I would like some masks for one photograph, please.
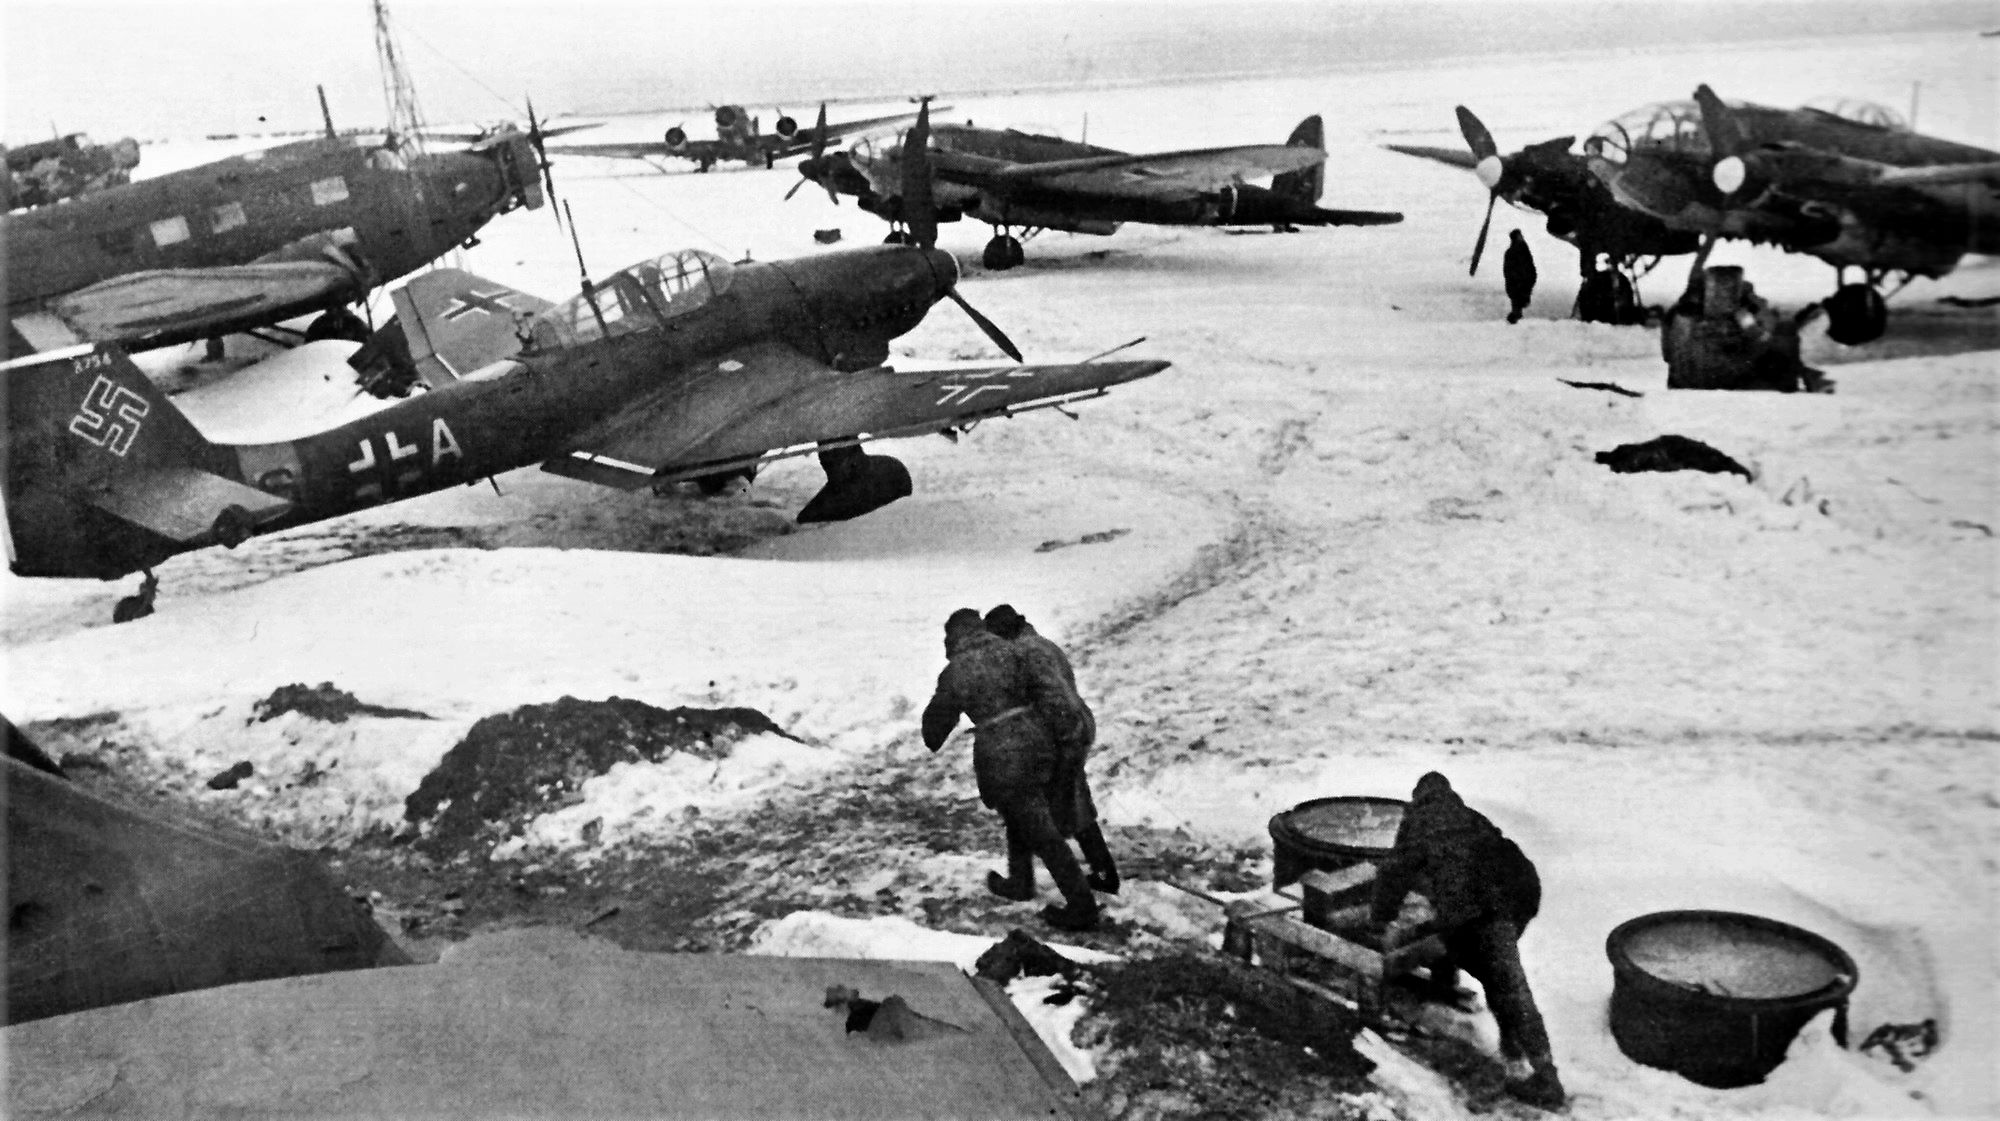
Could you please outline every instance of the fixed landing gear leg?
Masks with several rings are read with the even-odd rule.
[[[143,575],[142,585],[136,594],[120,599],[113,609],[113,624],[127,622],[146,617],[154,612],[154,604],[158,587],[158,579],[150,569],[145,569]]]

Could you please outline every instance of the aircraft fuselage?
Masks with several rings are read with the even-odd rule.
[[[259,533],[280,530],[463,484],[564,455],[597,426],[634,402],[670,388],[676,381],[726,370],[729,352],[764,340],[776,341],[838,368],[860,368],[886,359],[888,341],[912,329],[957,278],[947,254],[904,247],[881,247],[778,263],[737,265],[731,286],[704,306],[657,326],[559,349],[526,349],[491,373],[450,383],[364,417],[301,439],[257,445],[213,445],[193,436],[181,442],[190,467],[288,501],[291,509],[257,527]],[[11,439],[5,481],[17,575],[115,578],[215,542],[176,543],[80,500],[80,492],[101,485],[76,467],[95,453],[77,446],[72,426]],[[144,402],[133,399],[123,420],[136,432],[148,419]],[[106,396],[110,427],[85,428],[112,432],[119,423],[117,393]],[[77,406],[63,403],[57,412],[65,417]],[[99,457],[107,470],[124,466]]]
[[[539,206],[541,196],[533,150],[518,137],[477,152],[451,152],[400,158],[344,140],[314,139],[232,158],[0,218],[0,268],[5,268],[9,317],[32,310],[43,302],[117,276],[149,270],[196,269],[269,261],[319,258],[329,234],[345,232],[346,252],[379,284],[407,274],[464,243],[491,217],[519,205]],[[352,301],[366,292],[359,282],[354,291],[279,316]],[[145,339],[150,346],[185,341],[170,331]]]

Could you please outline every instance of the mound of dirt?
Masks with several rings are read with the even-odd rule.
[[[1084,1088],[1085,1101],[1104,1116],[1119,1119],[1325,1117],[1362,1116],[1337,1104],[1337,1095],[1365,1092],[1371,1063],[1351,1047],[1360,1020],[1346,1009],[1297,990],[1274,975],[1212,954],[1189,950],[1092,967],[1080,983],[1090,1009],[1073,1033],[1076,1042],[1098,1053],[1099,1078]]]
[[[715,761],[729,756],[736,742],[755,734],[790,736],[761,712],[747,708],[665,710],[639,701],[616,697],[601,701],[584,701],[566,696],[552,704],[530,705],[479,720],[405,801],[405,818],[422,829],[416,847],[439,858],[491,846],[529,818],[560,807],[591,777],[605,773],[616,762],[657,762],[676,751]]]
[[[295,712],[310,718],[332,723],[343,723],[352,716],[372,716],[388,718],[433,719],[429,715],[419,711],[378,706],[361,702],[353,695],[337,688],[330,682],[322,682],[318,687],[295,683],[278,687],[271,695],[253,705],[256,722],[268,721],[289,712]]]

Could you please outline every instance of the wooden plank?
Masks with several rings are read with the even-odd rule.
[[[1382,955],[1303,922],[1281,915],[1274,915],[1255,919],[1246,924],[1255,933],[1274,938],[1377,980],[1384,975]]]

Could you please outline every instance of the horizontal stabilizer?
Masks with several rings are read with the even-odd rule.
[[[291,509],[291,502],[248,486],[193,467],[157,467],[113,478],[107,489],[92,496],[91,503],[104,511],[174,542],[187,544],[209,540],[220,524],[234,521],[245,530],[273,521]]]
[[[1399,212],[1385,212],[1318,208],[1315,216],[1324,225],[1366,226],[1394,224],[1404,221],[1404,216]]]
[[[529,319],[553,305],[548,301],[457,269],[441,268],[422,275],[391,293],[418,376],[431,388],[439,388],[517,353],[522,347],[517,331],[519,321]]]

